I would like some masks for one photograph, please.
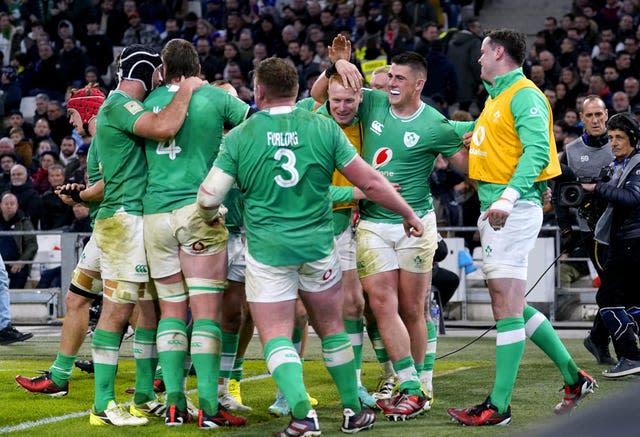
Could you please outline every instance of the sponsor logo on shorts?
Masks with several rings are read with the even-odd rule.
[[[141,265],[136,265],[135,268],[134,267],[136,273],[148,273],[148,270],[146,265],[139,264]]]
[[[184,343],[185,342],[179,339],[171,339],[167,341],[167,344],[172,345],[183,345]],[[202,345],[197,342],[192,342],[192,345],[196,346],[200,346]]]
[[[325,281],[326,281],[332,277],[333,271],[334,270],[330,269],[326,271],[325,272],[322,277],[322,280]]]
[[[200,240],[195,242],[191,245],[193,251],[196,252],[201,252],[205,250],[205,244]]]
[[[377,150],[374,155],[372,165],[376,170],[390,162],[393,156],[393,152],[389,147],[384,147]]]

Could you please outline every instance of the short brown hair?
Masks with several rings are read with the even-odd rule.
[[[284,98],[296,97],[298,93],[298,72],[294,67],[281,58],[271,57],[261,61],[254,73],[256,83],[265,86],[266,98],[270,100]]]
[[[182,76],[187,77],[197,76],[200,71],[200,64],[197,52],[192,44],[188,41],[176,38],[169,41],[163,49],[161,54],[162,60],[166,70],[166,76],[164,79],[167,83]]]
[[[495,47],[497,45],[503,46],[508,56],[516,63],[521,66],[523,64],[526,54],[526,37],[524,33],[509,29],[499,29],[490,31],[486,36],[489,38],[491,47]]]

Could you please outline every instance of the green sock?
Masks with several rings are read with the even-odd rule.
[[[76,357],[75,355],[65,355],[60,352],[58,352],[54,361],[49,369],[53,382],[60,387],[65,386],[70,378]]]
[[[375,353],[377,359],[380,364],[388,363],[390,360],[387,353],[378,328],[377,323],[372,322],[367,324],[367,333]]]
[[[349,341],[349,338],[346,332],[336,334],[327,336],[322,339],[322,352],[325,364],[337,387],[341,400],[343,408],[349,408],[357,413],[361,411],[361,406],[358,395],[358,388],[356,378],[356,372],[353,348]]]
[[[156,344],[156,329],[152,330],[138,327],[135,331],[134,344],[133,349],[136,368],[134,403],[141,404],[156,398],[153,385],[153,380],[158,362],[158,356]]]
[[[300,356],[302,345],[302,339],[304,331],[304,327],[294,327],[294,329],[292,335],[292,342],[298,355]]]
[[[278,389],[282,392],[290,407],[293,417],[297,419],[302,419],[306,417],[311,408],[307,395],[303,380],[302,367],[299,357],[291,340],[285,337],[275,337],[267,342],[264,346],[263,350],[263,354],[269,370],[277,385]]]
[[[419,378],[427,391],[432,391],[432,386],[433,370],[436,356],[437,344],[437,335],[438,333],[435,324],[432,320],[427,320],[427,348],[425,353],[423,366],[421,370],[419,370]]]
[[[234,364],[238,346],[239,334],[222,331],[222,349],[220,361],[220,369],[219,373],[218,390],[222,389],[226,389],[226,384],[230,376]]]
[[[364,322],[362,318],[358,320],[353,320],[345,319],[344,322],[346,332],[352,345],[354,357],[354,361],[357,375],[358,384],[360,384],[360,380],[359,376],[362,364],[362,354],[364,330]]]
[[[238,381],[241,381],[243,377],[243,369],[244,357],[240,357],[236,356],[233,366],[233,368],[231,372],[230,373],[230,379],[234,379]]]
[[[514,385],[516,380],[519,367],[525,348],[525,342],[524,319],[521,317],[511,317],[503,319],[497,321],[496,354],[496,376],[494,386],[490,396],[491,402],[497,407],[499,412],[503,413],[507,410],[509,406]]]
[[[186,408],[186,400],[183,389],[183,370],[185,358],[189,344],[187,334],[185,322],[177,318],[164,318],[159,321],[157,337],[158,352],[160,364],[162,368],[162,374],[167,396],[167,405],[176,405],[179,410],[184,411]]]
[[[523,313],[525,325],[525,334],[553,361],[560,371],[566,384],[571,385],[577,383],[579,369],[549,321],[545,316],[533,307],[526,305]]]
[[[94,364],[94,381],[95,387],[94,410],[97,413],[103,412],[106,408],[109,401],[115,400],[115,392],[114,387],[119,353],[121,334],[120,332],[111,332],[100,329],[96,329],[92,339],[92,353]]]
[[[409,395],[421,395],[422,391],[418,377],[418,374],[414,365],[414,361],[410,355],[399,360],[393,362],[393,367],[398,377],[400,384],[400,391],[406,390]]]
[[[156,368],[155,372],[154,379],[163,379],[163,376],[162,369],[161,365],[158,365]]]
[[[208,415],[215,415],[218,411],[218,394],[217,385],[220,362],[221,338],[222,334],[218,323],[212,320],[199,319],[194,321],[191,339],[191,356],[197,375],[197,384],[200,408]]]

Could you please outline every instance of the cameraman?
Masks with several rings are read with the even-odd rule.
[[[560,160],[563,174],[556,179],[558,183],[570,181],[574,182],[579,178],[595,178],[599,176],[603,167],[608,167],[613,158],[609,140],[606,129],[608,114],[604,101],[596,95],[590,95],[585,98],[580,116],[585,128],[583,135],[567,145],[565,151]],[[574,215],[569,207],[560,204],[557,195],[560,190],[556,189],[553,201],[554,208],[559,226],[561,230],[561,248],[562,252],[570,253],[576,246],[581,246],[588,254],[599,274],[601,273],[601,257],[593,238],[593,228],[600,215],[600,211],[588,211],[594,219],[591,224],[579,213],[577,218],[579,230],[575,235],[571,227]],[[609,354],[609,334],[599,315],[597,315],[589,336],[584,341],[584,345],[596,358],[599,364],[616,364]],[[585,211],[581,205],[580,210]]]
[[[637,148],[640,131],[640,125],[630,113],[618,113],[607,122],[608,133],[614,157],[612,164],[613,174],[610,183],[582,184],[583,189],[608,202],[608,207],[596,224],[595,235],[596,240],[609,245],[608,254],[601,277],[602,282],[596,296],[600,314],[612,338],[615,350],[619,358],[618,364],[603,372],[604,377],[615,378],[640,372],[640,354],[634,329],[639,321],[637,311],[640,306],[640,297],[637,292],[636,275],[632,274],[640,263],[640,155]]]

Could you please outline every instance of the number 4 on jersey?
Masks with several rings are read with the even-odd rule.
[[[172,139],[169,143],[163,142],[158,143],[156,153],[160,155],[167,154],[171,160],[175,160],[177,154],[181,152],[181,148],[178,146],[176,146],[175,139]]]

